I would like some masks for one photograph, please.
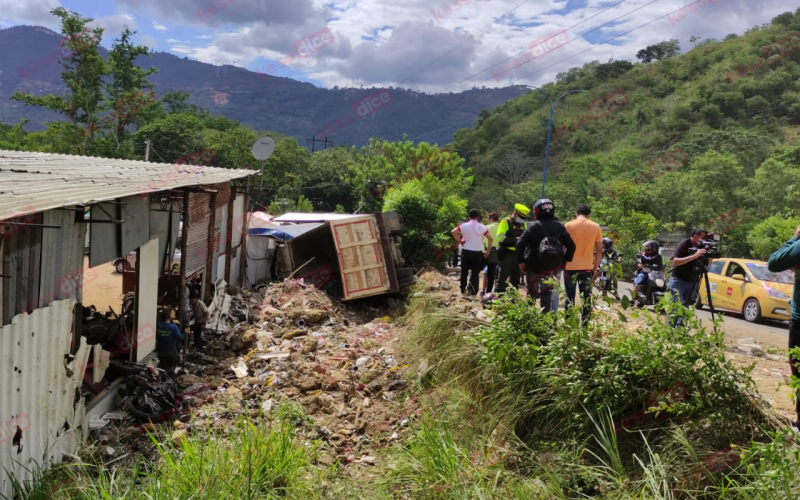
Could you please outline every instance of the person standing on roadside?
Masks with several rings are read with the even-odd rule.
[[[576,218],[569,222],[565,226],[576,246],[574,258],[567,263],[564,275],[564,286],[567,299],[565,305],[567,312],[574,303],[576,296],[576,287],[579,288],[582,298],[582,323],[587,323],[590,316],[592,305],[591,300],[592,284],[597,275],[599,264],[603,253],[602,232],[598,224],[590,220],[591,208],[587,205],[580,205],[576,211]]]
[[[497,239],[497,232],[499,225],[499,217],[495,212],[488,216],[490,224],[486,226],[490,237],[492,241],[491,245],[488,238],[484,238],[484,251],[489,249],[489,256],[485,259],[486,271],[484,275],[483,285],[481,295],[493,292],[499,264],[498,251],[499,247],[499,243]]]
[[[573,259],[576,250],[576,246],[565,226],[555,219],[555,210],[554,203],[548,199],[541,199],[536,202],[533,209],[535,222],[531,223],[518,240],[516,250],[516,259],[522,272],[526,274],[526,279],[529,295],[535,304],[536,298],[540,296],[540,303],[543,310],[555,312],[558,308],[558,296],[553,290],[551,285],[546,285],[541,282],[545,279],[558,276],[560,270],[564,268],[565,264]]]
[[[677,246],[672,259],[673,267],[668,287],[671,293],[672,302],[679,302],[685,307],[690,308],[693,304],[691,299],[697,285],[693,281],[695,270],[695,261],[706,255],[706,250],[697,248],[700,242],[706,239],[708,232],[703,228],[696,228],[690,238],[682,240]],[[679,326],[683,324],[683,318],[673,314],[670,318],[670,326]]]
[[[497,232],[497,237],[499,245],[498,255],[500,268],[498,283],[496,288],[498,295],[505,292],[509,278],[512,286],[519,287],[520,279],[520,269],[517,263],[515,246],[518,239],[522,234],[526,228],[526,218],[531,211],[525,205],[519,204],[514,204],[515,211],[509,216],[500,221]]]
[[[493,240],[486,227],[479,222],[480,214],[477,210],[473,209],[469,211],[469,221],[458,226],[451,231],[453,238],[462,246],[460,287],[462,295],[466,293],[467,289],[468,273],[472,272],[469,277],[470,295],[476,295],[479,290],[479,275],[483,265],[483,261],[490,253],[489,249],[484,250],[483,238],[488,240],[489,248],[491,248]]]
[[[192,312],[189,319],[194,319],[194,322],[191,327],[194,337],[195,349],[203,349],[205,345],[202,339],[202,331],[210,316],[208,309],[204,303],[200,300],[197,291],[193,291],[190,296],[190,300],[192,307]]]
[[[795,275],[791,304],[792,308],[788,340],[789,349],[800,346],[800,274],[797,270],[800,270],[800,226],[798,226],[793,236],[779,249],[770,256],[768,263],[768,270],[774,273],[781,272],[790,269],[794,269]],[[789,356],[789,362],[792,375],[800,378],[799,358]],[[797,419],[794,424],[797,428],[800,421],[800,389],[795,396]]]

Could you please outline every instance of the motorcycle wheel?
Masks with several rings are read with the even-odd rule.
[[[153,422],[157,422],[164,413],[164,411],[159,409],[160,410],[154,412],[152,408],[143,401],[144,395],[140,394],[136,394],[130,396],[125,399],[125,405],[128,411],[133,417],[142,422],[152,421]]]

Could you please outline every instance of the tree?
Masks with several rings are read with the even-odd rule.
[[[523,152],[516,150],[506,153],[497,160],[494,170],[496,178],[509,184],[520,184],[527,181],[534,171],[534,161]]]
[[[135,142],[142,143],[149,138],[152,142],[153,153],[151,157],[167,163],[173,163],[183,156],[193,153],[202,148],[202,134],[203,124],[199,118],[189,115],[178,114],[170,115],[142,126],[133,135]],[[218,151],[213,151],[214,155],[218,157]]]
[[[58,6],[50,12],[61,18],[61,31],[65,38],[61,42],[59,50],[62,57],[60,63],[63,68],[61,78],[70,93],[63,95],[52,94],[41,96],[18,91],[11,95],[10,99],[24,102],[27,106],[40,106],[62,114],[72,123],[73,140],[80,141],[80,154],[86,154],[86,145],[94,134],[94,124],[104,105],[103,82],[109,71],[108,65],[99,52],[99,46],[102,39],[103,29],[90,30],[85,26],[94,19],[85,17]],[[68,132],[62,128],[61,133]]]
[[[695,36],[691,36],[690,39],[690,43],[694,44],[695,48],[697,46],[697,42],[699,42],[702,38],[703,37]]]
[[[153,84],[146,78],[158,71],[152,67],[146,70],[137,66],[134,61],[137,56],[144,55],[150,56],[149,48],[142,46],[135,46],[130,43],[130,38],[136,33],[125,27],[119,39],[115,40],[109,53],[109,61],[111,81],[105,84],[106,91],[114,109],[115,122],[112,129],[112,134],[119,150],[120,141],[126,136],[129,125],[133,124],[141,107],[131,110],[124,109],[122,104],[134,100],[146,88],[152,90]]]
[[[648,64],[654,61],[659,61],[671,58],[677,56],[680,52],[680,48],[679,41],[675,39],[671,39],[671,40],[648,46],[637,53],[636,57],[644,63]]]
[[[620,60],[605,64],[600,64],[594,68],[594,72],[597,79],[601,81],[606,81],[613,78],[617,78],[635,67],[630,61],[624,60]]]

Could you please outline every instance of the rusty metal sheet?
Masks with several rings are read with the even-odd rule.
[[[13,316],[26,312],[30,312],[39,307],[40,289],[41,249],[43,228],[30,226],[15,226],[12,230],[4,229],[3,246],[3,273],[9,277],[3,278],[0,284],[3,288],[4,302],[2,306],[4,323],[8,324]],[[27,223],[41,223],[42,215],[37,213],[35,218]]]
[[[231,195],[231,191],[230,182],[224,182],[226,183],[221,183],[214,186],[214,189],[218,189],[217,190],[215,201],[215,208],[220,208],[220,207],[228,205]]]
[[[84,398],[76,399],[91,350],[84,337],[75,356],[71,355],[73,312],[76,302],[69,299],[53,302],[47,307],[34,310],[31,314],[16,315],[8,325],[0,328],[0,496],[11,497],[11,485],[6,471],[11,472],[19,481],[32,479],[31,471],[36,470],[36,465],[47,468],[50,462],[59,463],[62,459],[62,453],[75,453],[81,441],[85,407]],[[16,430],[3,430],[15,425],[19,426],[18,440],[14,436]]]
[[[186,265],[186,276],[190,276],[205,267],[208,254],[208,227],[210,223],[210,194],[190,193],[189,200],[189,222],[187,242],[187,255],[182,257],[182,265]]]

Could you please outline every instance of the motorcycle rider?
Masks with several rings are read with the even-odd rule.
[[[602,239],[603,249],[603,256],[607,261],[609,265],[609,269],[613,269],[612,263],[622,263],[622,257],[613,247],[613,240],[607,236]],[[618,282],[617,273],[611,272],[613,283],[614,296],[618,298]]]
[[[603,249],[603,256],[607,258],[611,262],[615,262],[620,263],[622,260],[617,251],[613,249],[613,240],[607,236],[602,239]]]
[[[640,251],[637,255],[637,269],[635,277],[634,297],[637,297],[641,286],[647,282],[648,276],[643,270],[644,267],[663,269],[663,261],[662,257],[659,253],[659,245],[657,241],[653,240],[649,240],[643,244],[644,254]]]
[[[500,268],[499,276],[496,291],[497,294],[503,294],[507,286],[507,281],[510,277],[511,285],[519,288],[521,272],[516,260],[516,244],[518,239],[522,234],[526,228],[526,218],[531,210],[522,204],[514,204],[515,211],[509,216],[500,221],[497,231],[497,236],[500,247],[498,253]]]

